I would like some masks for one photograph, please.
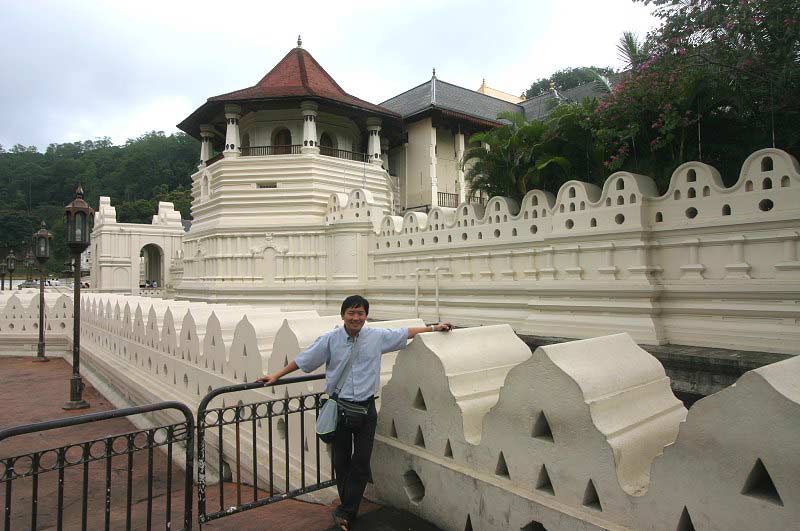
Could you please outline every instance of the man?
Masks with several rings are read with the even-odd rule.
[[[357,514],[370,473],[370,461],[377,418],[374,400],[380,384],[380,356],[385,353],[405,349],[408,340],[423,332],[448,331],[452,328],[448,322],[424,327],[389,329],[364,327],[369,311],[369,302],[361,296],[353,295],[346,298],[341,305],[342,327],[338,327],[322,335],[293,361],[279,371],[258,379],[269,384],[275,384],[282,377],[300,368],[305,372],[311,372],[326,362],[326,392],[330,395],[334,394],[336,384],[344,370],[349,357],[353,356],[350,372],[341,385],[339,399],[367,408],[367,415],[359,421],[340,416],[333,444],[334,465],[340,502],[334,513],[335,520],[341,528],[346,530]]]

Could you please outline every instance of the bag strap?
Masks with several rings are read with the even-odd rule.
[[[354,357],[356,352],[357,338],[354,341],[350,356],[349,356],[342,373],[341,374],[334,387],[334,393],[337,397],[341,389],[351,370]]]

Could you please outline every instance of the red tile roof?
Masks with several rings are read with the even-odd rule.
[[[346,93],[313,57],[310,53],[302,48],[298,47],[288,52],[282,60],[254,86],[209,98],[209,102],[221,101],[227,102],[266,98],[291,97],[314,97],[330,100],[381,114],[397,116],[397,114],[383,107],[365,101]]]

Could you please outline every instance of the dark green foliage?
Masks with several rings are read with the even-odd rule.
[[[199,142],[181,133],[166,136],[163,132],[150,132],[116,147],[108,138],[63,144],[50,144],[43,154],[32,146],[15,145],[10,150],[0,147],[0,221],[3,231],[0,242],[13,245],[17,254],[24,254],[27,243],[41,220],[45,220],[50,231],[54,233],[51,269],[60,270],[67,255],[63,242],[63,208],[74,196],[76,186],[79,182],[83,185],[88,203],[96,209],[100,195],[110,196],[116,208],[119,222],[149,223],[156,212],[158,201],[172,201],[185,219],[190,217],[191,187],[190,175],[195,172],[199,151]],[[0,252],[7,251],[0,245]]]
[[[800,0],[724,0],[698,2],[682,0],[633,0],[654,6],[662,25],[643,40],[626,31],[616,48],[626,68],[611,91],[600,100],[560,104],[542,125],[541,142],[547,155],[569,160],[569,175],[559,175],[554,167],[549,168],[549,179],[538,178],[537,187],[556,193],[558,183],[567,178],[576,178],[602,185],[608,175],[620,169],[654,177],[662,193],[675,169],[684,162],[698,159],[717,168],[728,186],[737,180],[743,160],[754,151],[773,145],[794,155],[800,154],[800,35]],[[486,173],[475,181],[479,189],[505,191],[502,195],[518,196],[524,187],[514,185],[536,168],[519,155],[514,163],[528,166],[505,169],[499,164],[478,168]],[[494,155],[485,155],[483,162],[514,159],[507,154],[516,150],[514,125],[490,133]],[[608,74],[601,69],[576,68],[563,70],[551,76],[559,90],[598,79],[597,73]],[[529,97],[548,91],[550,79],[537,80],[525,95]]]
[[[553,74],[548,78],[542,78],[532,84],[530,88],[522,96],[527,99],[546,93],[550,90],[551,79],[553,81],[557,90],[562,91],[587,83],[596,81],[599,75],[607,77],[614,74],[614,69],[592,66],[588,67],[569,68],[558,71]]]

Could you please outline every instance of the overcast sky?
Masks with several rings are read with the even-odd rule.
[[[620,67],[615,45],[626,29],[642,35],[657,25],[648,8],[631,0],[535,0],[521,1],[421,0],[316,2],[311,0],[242,2],[172,1],[2,0],[0,20],[0,144],[7,149],[17,143],[40,146],[108,136],[117,144],[151,130],[173,133],[176,125],[209,97],[253,85],[287,53],[301,33],[305,47],[347,92],[375,104],[428,80],[434,66],[440,79],[476,90],[484,77],[491,87],[519,95],[536,80],[562,68],[588,65]]]

